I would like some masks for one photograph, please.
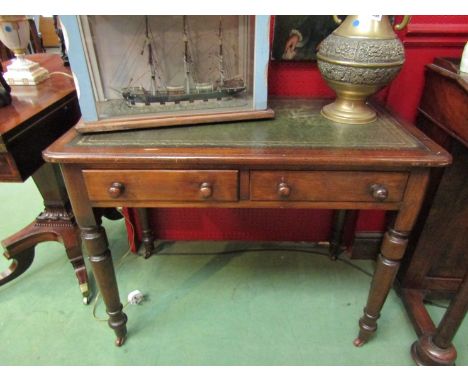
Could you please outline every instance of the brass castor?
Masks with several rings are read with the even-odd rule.
[[[359,338],[357,338],[353,341],[353,345],[357,347],[360,347],[364,345],[367,341],[364,340],[358,337]]]

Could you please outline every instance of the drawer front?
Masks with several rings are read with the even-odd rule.
[[[169,201],[179,202],[210,201],[225,202],[238,200],[238,172],[228,170],[224,171],[206,170],[197,171],[171,170],[127,170],[123,171],[107,170],[84,170],[83,173],[90,201],[108,201],[112,200],[131,201]]]
[[[276,201],[280,200],[303,201],[370,202],[398,202],[402,199],[408,177],[408,173],[400,173],[328,171],[252,171],[251,175],[250,186],[251,200],[264,201]]]

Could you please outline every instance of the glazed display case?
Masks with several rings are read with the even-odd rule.
[[[267,69],[269,53],[269,16],[131,16],[62,16],[61,21],[70,62],[78,92],[83,118],[76,128],[82,132],[91,132],[147,128],[249,119],[270,118],[275,115],[267,106]]]

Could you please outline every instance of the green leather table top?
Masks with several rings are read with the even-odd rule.
[[[79,146],[119,146],[142,147],[236,147],[289,148],[293,147],[302,148],[317,148],[388,149],[424,149],[423,145],[410,134],[403,129],[399,123],[384,111],[379,111],[379,118],[374,122],[363,125],[348,125],[332,122],[320,115],[320,108],[331,100],[297,99],[280,99],[269,102],[276,114],[274,119],[174,127],[137,130],[107,133],[95,133],[77,136],[71,144]]]

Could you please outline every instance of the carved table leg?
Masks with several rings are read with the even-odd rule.
[[[78,280],[81,293],[85,304],[89,302],[88,276],[81,250],[81,244],[78,227],[75,222],[72,213],[64,210],[59,214],[57,210],[52,210],[46,209],[35,221],[15,234],[2,241],[2,245],[6,250],[4,255],[7,259],[11,259],[12,263],[7,271],[0,274],[0,286],[16,278],[26,271],[32,263],[35,253],[35,246],[41,242],[52,241],[57,241],[64,245],[67,255],[73,267]]]
[[[149,213],[148,208],[137,208],[138,217],[140,224],[142,228],[142,239],[145,250],[144,258],[149,258],[154,250],[154,238],[152,230],[150,226],[149,219]]]
[[[334,213],[331,236],[330,241],[329,253],[332,260],[336,260],[340,252],[343,242],[343,234],[346,216],[347,214],[347,210],[336,210]]]
[[[16,278],[26,271],[32,263],[34,259],[34,247],[30,247],[23,250],[12,255],[11,252],[5,251],[4,255],[8,260],[12,260],[12,262],[8,269],[0,273],[0,285],[3,285]]]
[[[28,269],[34,259],[35,247],[39,243],[47,241],[57,241],[64,245],[67,255],[75,271],[79,284],[84,303],[88,303],[89,296],[88,279],[85,265],[81,250],[81,244],[79,230],[70,207],[62,178],[57,168],[45,163],[33,176],[34,180],[44,199],[45,210],[38,216],[34,222],[1,242],[6,251],[4,255],[7,259],[11,259],[12,263],[7,271],[0,273],[0,286],[18,277]]]
[[[61,232],[60,238],[65,247],[68,258],[73,267],[78,280],[81,293],[83,297],[83,303],[88,304],[91,297],[88,282],[88,277],[81,246],[81,242],[80,231],[76,223],[73,218],[74,231],[67,229]]]
[[[422,336],[412,345],[411,352],[413,358],[418,365],[449,366],[454,365],[457,355],[456,350],[452,343],[452,341],[466,314],[468,307],[468,272],[466,272],[463,281],[445,313],[434,334],[428,332]]]

